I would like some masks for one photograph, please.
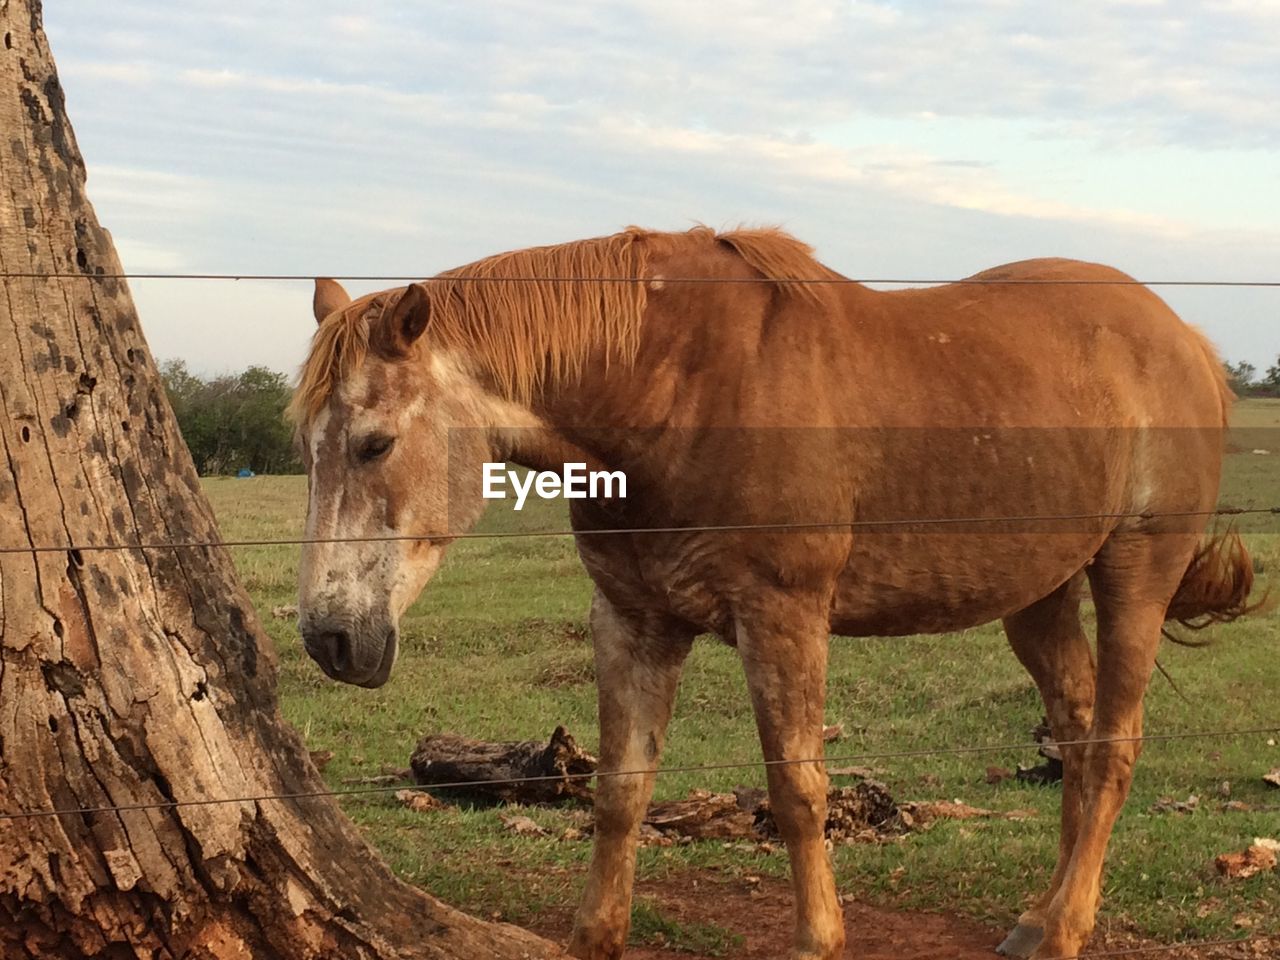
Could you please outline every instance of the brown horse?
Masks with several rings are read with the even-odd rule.
[[[591,610],[598,684],[602,773],[595,801],[595,850],[570,949],[579,958],[618,958],[627,938],[638,826],[647,805],[681,667],[696,634],[711,631],[740,651],[767,760],[820,758],[828,636],[956,631],[1002,617],[1013,650],[1040,687],[1056,739],[1097,741],[1066,748],[1060,855],[1049,889],[1021,918],[1001,949],[1037,958],[1075,955],[1093,930],[1106,842],[1128,791],[1142,727],[1142,700],[1166,619],[1229,618],[1244,611],[1253,573],[1238,538],[1203,538],[1217,494],[1230,393],[1214,350],[1149,291],[1108,267],[1062,260],[1035,260],[994,269],[961,284],[888,293],[845,281],[777,230],[723,232],[700,228],[679,235],[641,231],[495,256],[433,280],[353,300],[333,281],[317,280],[314,308],[319,326],[293,403],[310,475],[308,538],[387,538],[303,548],[299,617],[307,649],[331,677],[371,687],[387,681],[396,653],[398,619],[437,568],[450,533],[466,529],[481,513],[481,463],[505,460],[547,470],[571,461],[626,472],[627,499],[571,501],[580,554],[597,588]],[[842,954],[843,924],[823,835],[827,779],[821,762],[769,764],[769,792],[791,862],[797,916],[793,957],[829,959]],[[1097,666],[1077,615],[1086,579],[1097,610]]]

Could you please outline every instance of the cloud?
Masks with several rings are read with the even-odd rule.
[[[124,235],[115,235],[113,239],[116,250],[124,270],[129,273],[173,273],[187,271],[190,265],[182,251],[165,248],[149,242]]]
[[[1184,236],[1194,231],[1191,224],[1124,208],[1078,205],[1025,192],[1008,185],[991,165],[976,161],[939,158],[925,152],[882,147],[853,150],[827,144],[763,137],[722,135],[679,128],[659,128],[617,121],[601,117],[596,128],[579,130],[580,137],[604,136],[619,150],[686,153],[709,163],[749,164],[770,178],[835,185],[852,185],[921,202],[1003,215],[1112,225],[1164,236]]]
[[[963,272],[1044,251],[1115,260],[1126,269],[1202,275],[1231,268],[1263,271],[1279,247],[1280,200],[1270,171],[1280,139],[1273,43],[1280,5],[1274,2],[1025,4],[987,0],[912,3],[740,0],[712,5],[670,0],[551,5],[535,0],[420,5],[368,0],[357,13],[339,2],[190,0],[179,9],[155,0],[124,0],[110,5],[71,0],[45,9],[100,216],[120,237],[127,266],[179,262],[201,271],[425,274],[504,248],[598,233],[634,222],[678,228],[691,222],[780,221],[821,244],[824,255],[843,270],[920,275]],[[241,292],[233,310],[263,324],[285,306],[278,295],[263,293],[260,307]],[[234,346],[264,363],[278,341],[248,338]],[[164,318],[180,315],[176,289],[161,304]],[[1228,308],[1205,324],[1235,330]],[[1237,340],[1270,346],[1275,336],[1261,332]]]
[[[192,0],[182,21],[173,19],[156,3],[128,2],[100,23],[120,34],[146,29],[177,41],[152,45],[153,54],[198,76],[275,73],[298,82],[351,79],[383,91],[429,91],[455,101],[536,90],[552,102],[568,105],[607,102],[616,112],[661,122],[739,132],[792,131],[853,114],[888,117],[917,115],[1031,117],[1050,125],[1070,124],[1102,141],[1280,143],[1280,120],[1265,108],[1280,91],[1273,65],[1275,4],[1222,2],[1208,9],[1192,2],[1144,3],[1085,2],[1055,6],[1001,3],[982,0],[904,5],[807,0],[782,7],[758,0],[693,5],[679,0],[635,0],[616,4],[550,6],[525,0],[501,0],[481,5],[446,3],[424,9],[372,0],[357,18],[337,3],[254,5],[252,13],[203,0]],[[99,25],[89,12],[84,32]]]
[[[126,62],[78,61],[74,60],[60,67],[60,79],[74,83],[81,82],[106,81],[137,87],[153,82],[156,77],[150,65],[142,62]]]
[[[210,207],[208,196],[209,182],[202,178],[151,169],[124,167],[96,163],[88,173],[88,185],[96,202],[127,203],[150,217],[185,219],[195,212]]]

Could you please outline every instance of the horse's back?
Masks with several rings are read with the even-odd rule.
[[[878,468],[858,489],[858,517],[867,520],[922,518],[925,524],[864,528],[840,578],[832,620],[838,633],[899,633],[954,629],[1001,617],[1044,596],[1081,568],[1116,530],[1155,527],[1138,514],[1206,510],[1217,496],[1224,420],[1230,397],[1216,357],[1209,344],[1150,291],[1113,268],[1070,260],[1048,259],[1006,264],[944,288],[881,295],[868,332],[879,345],[880,369],[900,376],[898,384],[861,392],[860,406],[877,408],[871,419],[899,426],[879,433]],[[1174,521],[1179,530],[1205,524],[1205,516]],[[962,516],[987,518],[986,523],[955,524]]]
[[[1098,264],[1054,258],[1020,261],[985,270],[961,282],[933,288],[892,292],[853,290],[842,305],[851,338],[862,342],[860,369],[879,371],[876,388],[855,391],[858,406],[875,406],[879,422],[920,424],[1018,424],[1030,427],[1162,425],[1171,426],[1221,426],[1229,399],[1220,363],[1200,333],[1181,320],[1157,295],[1119,270]]]
[[[656,527],[850,523],[835,530],[749,531],[655,535],[633,545],[597,538],[583,554],[599,578],[706,629],[730,636],[737,607],[776,589],[830,595],[833,630],[859,634],[921,632],[961,628],[1005,615],[1044,596],[1081,569],[1131,513],[1204,509],[1216,496],[1225,395],[1211,349],[1155,295],[1110,268],[1068,260],[1034,260],[998,267],[960,283],[888,293],[849,283],[813,284],[795,290],[763,283],[659,284],[650,290],[646,336],[634,373],[623,383],[600,376],[587,393],[618,403],[629,423],[658,426],[626,442],[630,500],[607,516],[579,510],[578,525]],[[745,279],[758,275],[731,252],[715,248],[691,263],[662,262],[661,275]],[[998,517],[1080,517],[1088,520],[998,523]]]

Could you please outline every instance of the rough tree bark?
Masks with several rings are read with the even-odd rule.
[[[0,555],[0,956],[7,958],[365,958],[369,959],[560,957],[557,948],[519,929],[476,921],[395,880],[332,801],[312,798],[13,818],[25,812],[323,790],[299,738],[278,715],[273,653],[224,550],[215,548],[35,552],[26,546],[217,539],[217,530],[172,417],[125,283],[91,276],[119,272],[118,258],[84,194],[85,170],[70,127],[36,0],[0,0],[0,273],[80,274],[72,279],[5,278],[0,306],[0,546],[25,549]]]

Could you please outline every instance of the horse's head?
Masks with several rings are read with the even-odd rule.
[[[438,569],[447,538],[402,539],[466,528],[480,515],[480,484],[455,483],[452,505],[450,478],[477,473],[489,454],[473,380],[429,348],[429,296],[420,284],[352,300],[338,283],[318,279],[313,306],[319,326],[294,399],[293,411],[310,488],[305,538],[300,560],[299,622],[306,650],[332,679],[377,688],[388,679],[398,648],[398,619]]]

